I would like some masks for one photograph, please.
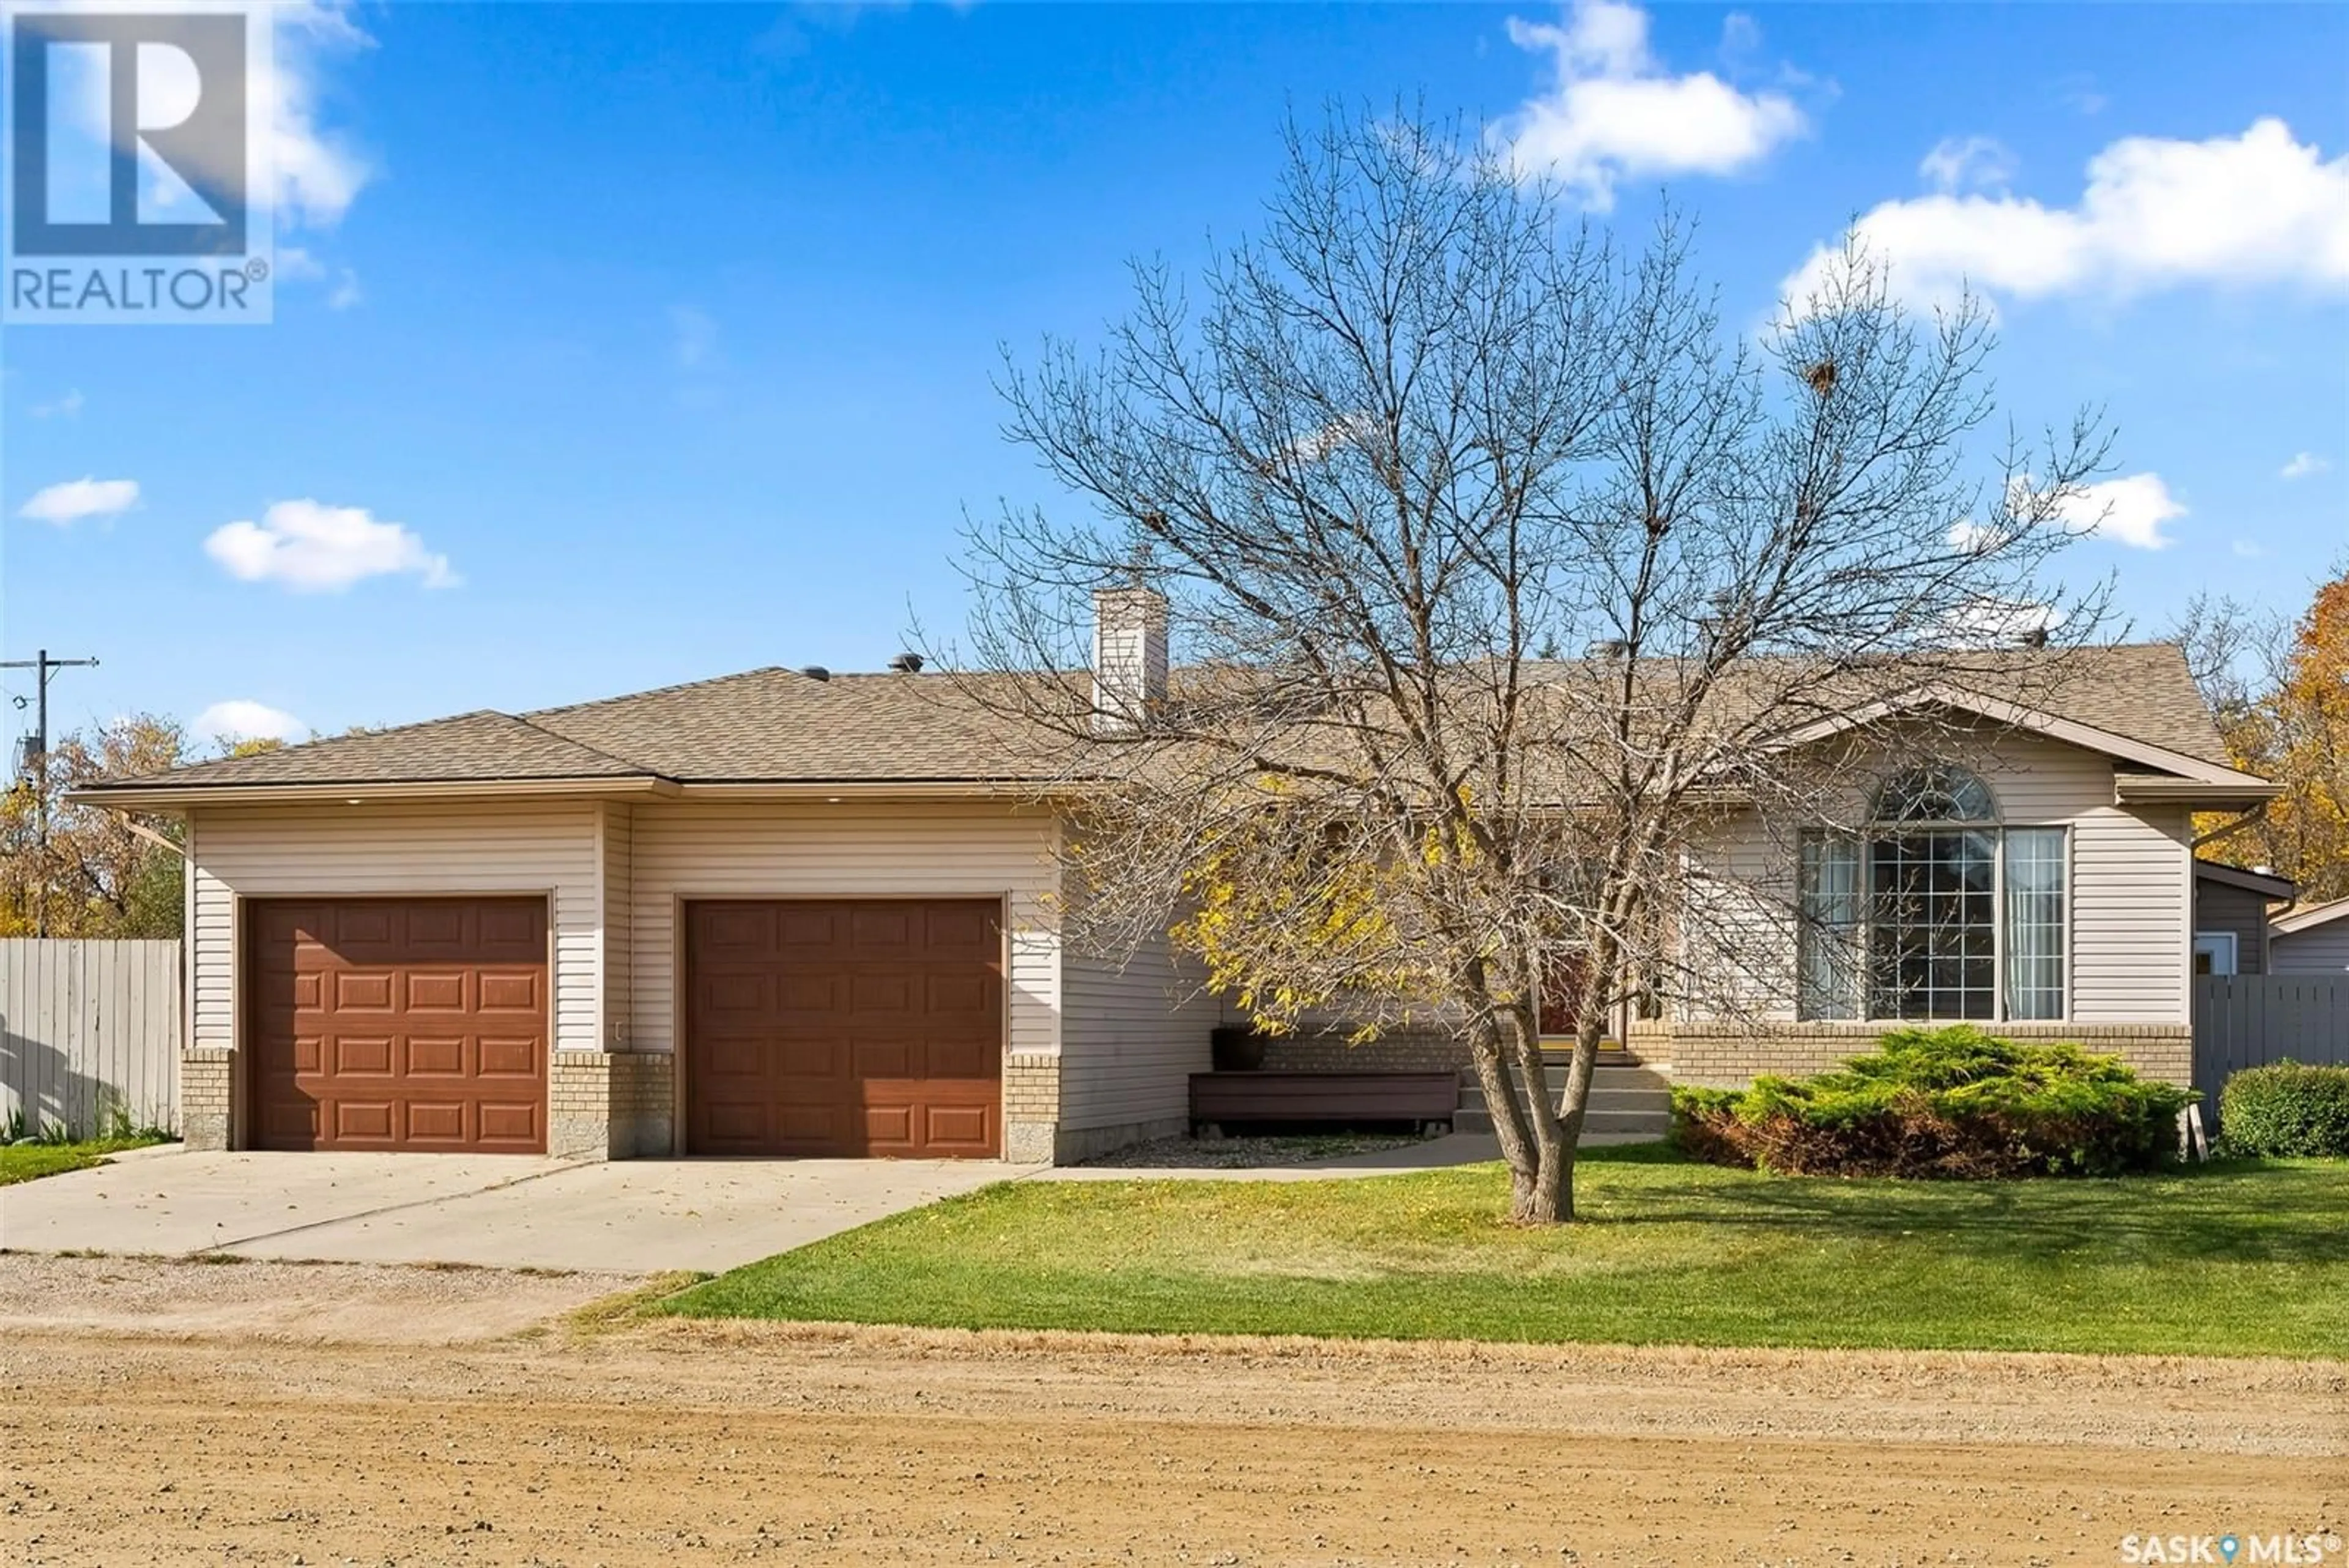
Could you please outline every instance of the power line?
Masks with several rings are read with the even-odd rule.
[[[39,877],[35,889],[35,934],[45,938],[47,884],[48,794],[46,776],[48,750],[48,684],[55,671],[65,668],[98,667],[98,658],[53,659],[43,648],[33,660],[0,660],[0,669],[26,669],[36,671],[36,730],[19,757],[19,777],[34,788],[36,812],[36,846]]]

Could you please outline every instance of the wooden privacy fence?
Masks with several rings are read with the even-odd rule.
[[[56,1122],[77,1133],[104,1131],[120,1111],[137,1127],[177,1127],[181,999],[181,944],[174,940],[101,940],[0,939],[0,1131],[20,1113],[28,1132]]]
[[[2233,1072],[2288,1058],[2310,1064],[2349,1064],[2349,972],[2338,975],[2204,976],[2194,979],[2193,1011],[2195,1086],[2203,1093],[2205,1117],[2213,1116],[2224,1082]]]

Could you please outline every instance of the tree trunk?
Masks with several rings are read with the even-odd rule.
[[[1572,1143],[1560,1138],[1542,1147],[1535,1168],[1527,1179],[1517,1179],[1513,1172],[1512,1220],[1522,1225],[1541,1225],[1568,1222],[1575,1219],[1571,1177],[1573,1158]]]

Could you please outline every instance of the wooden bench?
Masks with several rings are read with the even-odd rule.
[[[1459,1102],[1458,1077],[1451,1072],[1202,1072],[1189,1076],[1190,1118],[1194,1128],[1248,1124],[1348,1125],[1409,1123],[1423,1127],[1452,1122]]]

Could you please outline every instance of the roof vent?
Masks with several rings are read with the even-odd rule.
[[[910,651],[903,651],[890,660],[888,668],[893,672],[903,674],[918,673],[924,667],[925,659],[921,654]]]
[[[828,681],[832,676],[828,668],[819,665],[810,665],[800,669],[798,673],[803,677],[819,681]]]

